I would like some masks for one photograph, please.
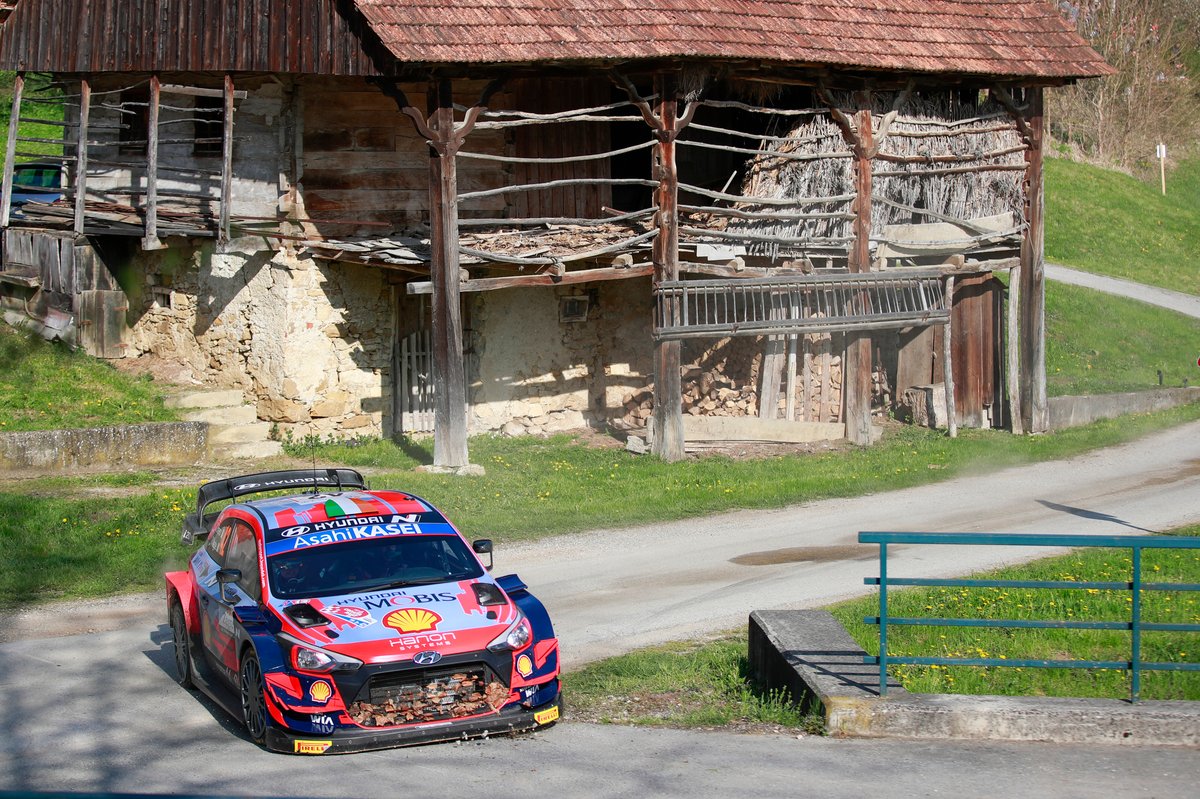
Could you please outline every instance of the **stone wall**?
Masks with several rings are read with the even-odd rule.
[[[525,288],[470,294],[468,324],[470,423],[471,432],[501,430],[507,434],[549,434],[591,423],[600,425],[622,414],[621,398],[650,384],[653,345],[650,335],[650,286],[648,278],[599,283],[593,287]],[[587,300],[588,310],[586,321],[560,321],[560,303],[565,299]]]
[[[185,370],[181,376],[213,388],[240,388],[262,418],[296,434],[387,434],[383,411],[388,406],[392,324],[391,289],[380,271],[347,264],[333,265],[283,251],[255,249],[253,240],[241,240],[230,253],[215,254],[210,244],[191,252],[174,250],[136,254],[136,270],[145,274],[146,290],[131,292],[130,357],[151,356],[170,361]]]

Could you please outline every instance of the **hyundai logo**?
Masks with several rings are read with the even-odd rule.
[[[288,538],[306,534],[312,530],[311,526],[304,525],[300,525],[283,530],[280,534],[281,537]]]
[[[417,665],[428,666],[438,663],[443,658],[440,653],[433,651],[423,651],[415,655],[413,660]]]

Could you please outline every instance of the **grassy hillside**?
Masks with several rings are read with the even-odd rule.
[[[108,363],[45,341],[30,332],[15,330],[0,321],[0,432],[87,427],[175,420],[178,415],[164,407],[160,387],[146,379],[135,378],[118,371]]]
[[[1054,158],[1046,160],[1046,258],[1050,261],[1102,274],[1200,295],[1200,160],[1186,161],[1167,176],[1167,196],[1162,196],[1158,183],[1148,184],[1122,173]]]

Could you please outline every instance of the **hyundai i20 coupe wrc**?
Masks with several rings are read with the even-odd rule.
[[[400,491],[369,490],[358,471],[338,468],[271,472],[209,482],[199,488],[196,511],[184,521],[183,544],[204,540],[185,570],[166,573],[166,596],[178,683],[199,689],[244,723],[250,738],[270,750],[300,754],[339,753],[532,729],[557,721],[560,711],[559,652],[548,613],[516,575],[491,577],[492,542],[485,538],[469,544],[442,514],[423,499]],[[238,498],[267,492],[274,495],[243,502]],[[208,513],[209,506],[231,502],[218,512]]]

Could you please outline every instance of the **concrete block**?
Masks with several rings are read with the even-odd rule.
[[[786,688],[796,700],[824,714],[827,730],[833,735],[927,739],[971,739],[1194,746],[1200,744],[1200,702],[1174,701],[1145,701],[1134,704],[1119,699],[1092,699],[910,694],[889,678],[886,696],[879,696],[877,666],[862,663],[864,652],[829,612],[817,610],[775,610],[752,612],[749,627],[749,657],[752,676],[766,688]]]
[[[1051,430],[1058,430],[1090,423],[1100,419],[1114,418],[1128,413],[1164,410],[1200,400],[1200,386],[1179,388],[1166,388],[1140,392],[1131,392],[1101,395],[1052,397],[1048,399],[1049,426]]]
[[[136,466],[187,465],[199,462],[206,456],[208,444],[208,426],[200,422],[157,423],[68,430],[19,432],[0,434],[0,471],[8,470],[21,472],[47,470],[66,471]]]

